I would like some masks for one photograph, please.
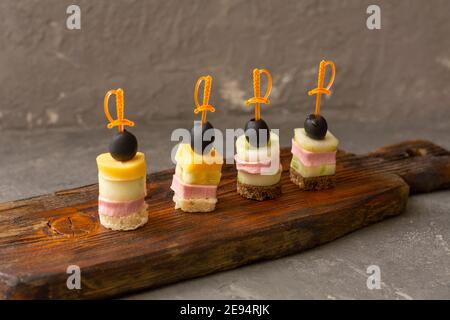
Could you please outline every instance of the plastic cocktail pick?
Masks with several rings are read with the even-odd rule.
[[[196,106],[194,110],[195,115],[196,113],[202,112],[201,118],[201,122],[203,125],[206,121],[206,115],[208,111],[211,112],[215,112],[215,108],[211,105],[209,104],[209,100],[211,91],[212,83],[212,77],[209,75],[205,76],[203,76],[198,79],[195,87],[194,94],[194,101]],[[199,88],[202,82],[204,82],[203,99],[201,106],[198,100],[198,94]]]
[[[254,97],[247,100],[245,105],[255,104],[255,120],[259,120],[261,118],[260,113],[260,104],[269,104],[270,102],[268,98],[271,92],[272,86],[272,78],[268,70],[264,69],[253,69],[253,79]],[[261,75],[262,73],[266,75],[268,80],[267,88],[264,97],[261,97]]]
[[[323,60],[320,62],[318,76],[317,88],[314,89],[308,92],[309,96],[316,94],[316,99],[315,114],[320,116],[320,112],[321,96],[323,94],[330,95],[330,89],[333,84],[335,77],[335,66],[334,62],[330,61]],[[331,74],[329,82],[325,89],[323,86],[325,75],[326,67],[331,66]]]
[[[124,132],[124,126],[134,126],[135,124],[134,122],[124,118],[124,93],[123,89],[119,88],[117,89],[111,90],[107,92],[104,98],[104,112],[109,122],[106,127],[110,129],[117,126],[119,132]],[[116,110],[117,118],[115,121],[112,117],[109,111],[109,106],[108,104],[110,96],[114,94],[116,95]]]

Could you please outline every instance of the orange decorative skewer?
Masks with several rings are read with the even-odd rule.
[[[253,79],[254,97],[247,100],[246,103],[247,106],[255,103],[255,120],[257,121],[261,119],[260,112],[260,104],[269,104],[270,102],[268,98],[271,92],[272,86],[272,78],[269,72],[265,69],[253,69]],[[261,73],[266,74],[268,81],[267,88],[264,97],[261,97]]]
[[[317,88],[314,89],[308,92],[309,97],[310,96],[316,93],[316,100],[315,113],[316,115],[320,115],[320,111],[321,97],[322,94],[330,95],[330,89],[333,84],[335,77],[335,64],[331,61],[322,60],[320,63],[319,68],[318,77]],[[327,66],[331,66],[331,76],[328,84],[325,89],[324,87],[323,87],[325,75],[325,71]]]
[[[104,98],[104,112],[109,122],[107,126],[110,129],[117,126],[119,132],[124,132],[124,126],[134,126],[135,124],[134,122],[124,118],[124,93],[123,89],[119,88],[117,89],[108,91]],[[112,117],[109,111],[109,106],[108,104],[110,96],[114,94],[116,95],[116,110],[117,118],[115,121]]]
[[[211,91],[212,83],[212,77],[209,75],[205,76],[203,76],[198,79],[195,87],[194,94],[194,101],[196,106],[194,110],[195,115],[196,113],[202,112],[201,118],[201,122],[203,125],[206,121],[206,115],[208,111],[211,112],[215,112],[215,108],[211,105],[209,104],[209,100]],[[202,82],[204,82],[203,99],[202,104],[201,106],[198,100],[198,96],[199,88]]]

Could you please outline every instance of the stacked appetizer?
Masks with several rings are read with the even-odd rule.
[[[278,135],[271,131],[268,125],[260,116],[260,104],[269,104],[268,98],[272,87],[272,81],[270,73],[264,69],[253,69],[254,97],[246,101],[247,105],[255,104],[255,117],[246,123],[244,134],[238,137],[236,143],[236,147],[237,153],[235,157],[237,172],[237,192],[242,196],[249,199],[261,200],[277,198],[281,194],[281,186],[280,181],[282,169],[280,162],[280,152],[279,139]],[[265,96],[260,97],[260,81],[261,73],[265,74],[268,79],[268,84]]]
[[[217,188],[220,182],[223,159],[214,147],[214,129],[210,122],[206,121],[206,111],[215,112],[214,106],[208,104],[212,82],[212,76],[205,76],[199,78],[196,84],[194,92],[194,99],[196,106],[194,110],[195,114],[202,112],[201,121],[195,121],[191,133],[191,139],[190,143],[183,143],[179,144],[175,157],[176,165],[175,175],[173,177],[171,188],[174,192],[175,209],[180,209],[186,212],[209,212],[214,210],[217,202]],[[204,82],[203,103],[201,106],[198,100],[198,91],[202,82]]]
[[[292,182],[304,190],[319,190],[329,188],[335,186],[336,155],[337,147],[339,142],[333,134],[328,130],[328,126],[324,117],[320,115],[320,110],[321,94],[329,95],[335,76],[335,64],[331,61],[327,61],[321,60],[319,68],[318,83],[318,87],[308,93],[310,95],[316,94],[316,106],[315,113],[308,115],[304,124],[304,128],[298,128],[294,129],[294,138],[292,141],[292,153],[293,155],[290,168],[290,177]],[[326,66],[330,66],[332,71],[329,83],[325,89],[323,86]]]
[[[99,203],[98,207],[100,222],[103,226],[115,230],[133,230],[147,223],[148,218],[147,207],[145,202],[146,190],[146,166],[144,154],[137,151],[137,140],[135,136],[124,128],[124,126],[134,126],[133,122],[124,118],[124,107],[123,102],[124,94],[122,89],[110,90],[105,96],[104,109],[106,116],[109,121],[108,128],[118,127],[118,132],[115,133],[109,146],[109,153],[100,154],[96,159],[99,173]],[[116,95],[117,120],[113,120],[108,109],[108,103],[109,97],[114,94]]]

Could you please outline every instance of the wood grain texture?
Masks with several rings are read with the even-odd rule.
[[[236,171],[232,165],[225,166],[218,194],[220,199],[215,212],[206,214],[183,213],[173,209],[172,194],[169,188],[173,169],[149,175],[147,184],[149,221],[145,227],[131,232],[116,232],[108,230],[99,225],[97,211],[98,186],[93,185],[29,199],[0,204],[0,297],[7,299],[54,298],[96,298],[111,297],[130,292],[162,285],[236,267],[256,261],[271,259],[298,252],[331,241],[348,233],[391,216],[398,215],[404,210],[409,192],[429,192],[450,187],[450,152],[425,141],[411,141],[380,149],[367,155],[359,156],[343,152],[338,153],[336,189],[317,192],[302,192],[289,181],[289,162],[291,157],[289,149],[282,149],[283,174],[282,179],[283,195],[278,199],[261,202],[245,199],[236,194]],[[80,266],[82,274],[82,290],[68,290],[66,286],[68,265]]]

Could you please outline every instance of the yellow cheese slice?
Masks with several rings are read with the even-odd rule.
[[[123,162],[115,160],[109,153],[104,153],[99,155],[96,160],[97,162],[99,172],[106,178],[110,180],[115,180],[124,181],[135,180],[142,177],[146,177],[146,166],[144,153],[138,152],[133,159]]]
[[[222,167],[223,161],[223,157],[219,153],[214,150],[210,154],[206,155],[200,155],[194,152],[190,145],[191,144],[186,144],[182,143],[184,144],[179,144],[175,157],[177,164],[182,167],[183,171],[189,173],[189,172],[212,171],[216,171],[220,172]]]
[[[187,184],[198,185],[217,185],[220,183],[221,175],[221,171],[204,171],[188,172],[184,171],[180,165],[177,165],[175,173],[183,182]]]

